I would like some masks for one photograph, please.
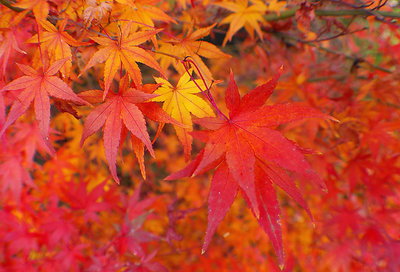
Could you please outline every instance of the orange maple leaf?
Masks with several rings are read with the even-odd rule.
[[[42,21],[41,24],[46,31],[40,34],[40,40],[37,34],[33,36],[25,42],[30,43],[41,43],[42,48],[48,52],[51,62],[54,62],[58,60],[67,58],[66,62],[60,70],[64,77],[68,77],[72,66],[71,57],[72,57],[70,45],[71,46],[79,47],[78,46],[88,45],[88,43],[80,42],[75,39],[65,31],[67,20],[65,20],[60,23],[58,30],[54,25],[47,21]]]
[[[99,3],[98,1],[94,0],[86,0],[87,7],[86,8],[83,13],[83,18],[85,23],[88,28],[92,25],[92,22],[100,22],[106,13],[111,11],[112,7],[112,2],[110,1],[104,1]]]
[[[215,24],[213,25],[193,31],[193,25],[190,26],[186,34],[171,38],[161,43],[160,41],[160,47],[159,51],[171,55],[176,56],[177,58],[182,60],[189,56],[192,58],[207,80],[211,80],[212,76],[211,72],[201,58],[202,57],[211,59],[228,58],[231,56],[224,53],[216,46],[206,41],[198,40],[208,35]],[[161,55],[160,53],[161,65],[166,70],[172,63],[178,72],[181,74],[185,73],[185,70],[180,63],[173,58],[166,55]]]
[[[91,37],[92,40],[101,45],[100,49],[94,54],[83,70],[80,75],[84,73],[88,69],[99,63],[103,63],[105,60],[104,75],[104,85],[105,85],[103,98],[106,97],[115,75],[122,64],[134,82],[136,86],[140,86],[142,82],[141,72],[136,62],[140,62],[149,66],[155,69],[165,76],[163,71],[155,59],[145,50],[139,47],[138,46],[152,37],[159,32],[159,30],[147,31],[141,31],[130,34],[131,22],[128,22],[118,34],[117,38],[115,39],[103,37]]]

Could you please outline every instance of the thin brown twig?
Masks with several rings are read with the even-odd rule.
[[[311,42],[308,42],[304,44],[306,44],[313,47],[325,52],[338,55],[343,56],[347,59],[354,61],[361,62],[366,64],[372,68],[378,70],[388,73],[393,73],[393,71],[388,69],[372,63],[362,58],[357,57],[353,56],[340,52],[336,52],[336,51],[326,47],[320,46],[317,45]],[[283,33],[277,32],[273,33],[273,34],[285,40],[294,40],[294,41],[303,43],[304,42],[300,39]]]
[[[371,1],[370,3],[357,5],[355,4],[344,2],[340,0],[328,0],[328,1],[341,4],[342,5],[350,7],[356,9],[364,9],[370,7],[375,2]]]
[[[374,16],[377,20],[387,24],[396,25],[391,22],[384,19],[386,18],[381,14],[378,11],[379,8],[376,7],[372,9],[358,8],[360,7],[353,4],[341,1],[342,0],[327,0],[333,3],[339,4],[345,6],[351,7],[357,10],[361,10],[367,14]]]
[[[193,57],[189,56],[188,56],[183,60],[181,62],[189,76],[196,86],[212,105],[216,110],[218,114],[222,120],[229,120],[229,118],[223,113],[221,111],[218,107],[212,95],[211,94],[210,90],[200,70],[195,62],[191,59],[189,59]],[[193,65],[196,69],[198,73],[206,88],[206,92],[200,87],[191,74],[187,66],[186,67],[186,63],[189,63]]]
[[[388,1],[388,0],[383,1],[383,4],[382,2],[381,4],[382,0],[379,0],[379,3],[377,7],[373,8],[373,10],[378,10],[384,6],[385,6]]]
[[[304,43],[320,42],[330,40],[337,38],[341,36],[352,34],[354,33],[363,31],[369,29],[366,27],[365,27],[351,31],[342,31],[342,32],[332,36],[324,38],[319,38],[312,40],[298,40]]]
[[[316,16],[330,16],[334,17],[353,16],[366,16],[371,15],[375,16],[378,15],[379,17],[390,18],[394,19],[395,18],[400,18],[400,12],[384,11],[368,11],[364,9],[357,9],[337,10],[317,9],[314,11]],[[289,9],[282,12],[278,15],[274,13],[267,14],[263,16],[265,20],[271,22],[273,21],[284,20],[295,16],[295,14],[299,7],[294,7],[296,8]]]

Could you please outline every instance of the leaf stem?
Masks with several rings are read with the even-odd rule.
[[[151,50],[153,53],[158,54],[164,55],[175,59],[181,62],[184,60],[179,57],[165,52],[164,52],[156,50],[152,48],[153,49],[145,48],[143,49]]]
[[[181,61],[186,71],[196,86],[212,105],[216,110],[221,119],[229,120],[229,118],[223,113],[221,111],[218,107],[214,99],[211,94],[210,90],[201,72],[195,62],[188,58],[192,58],[190,56],[186,56],[184,60]],[[187,66],[186,67],[186,63],[189,63],[193,65],[196,69],[199,75],[205,86],[206,90],[206,92],[200,87],[191,74]]]

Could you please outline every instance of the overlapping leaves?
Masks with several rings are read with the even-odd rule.
[[[318,175],[306,161],[301,149],[294,143],[284,137],[280,132],[272,129],[278,125],[306,118],[330,118],[316,109],[295,104],[264,105],[276,86],[280,73],[279,71],[271,81],[256,88],[241,98],[232,73],[225,97],[225,102],[229,112],[229,117],[203,118],[194,121],[208,130],[194,133],[194,136],[205,142],[205,147],[191,163],[184,169],[167,177],[167,179],[176,179],[188,176],[197,175],[211,169],[216,168],[211,184],[208,202],[209,206],[208,225],[202,252],[206,251],[217,226],[222,220],[232,204],[239,190],[242,194],[249,207],[269,237],[277,253],[279,263],[283,264],[284,256],[282,233],[279,216],[280,210],[272,184],[276,185],[281,188],[300,204],[311,215],[310,211],[294,181],[286,171],[292,172],[296,176],[304,178],[324,189],[324,183]]]
[[[4,125],[3,126],[0,131],[0,136],[4,133],[7,128],[19,118],[22,114],[26,112],[32,101],[34,101],[35,115],[39,125],[39,128],[44,138],[48,138],[50,121],[50,101],[49,96],[74,102],[82,105],[87,103],[87,102],[78,97],[68,85],[58,77],[55,75],[62,67],[68,59],[66,58],[54,62],[47,70],[39,72],[29,66],[20,64],[18,66],[25,75],[16,79],[8,84],[2,89],[3,91],[14,90],[23,90],[18,95],[11,108]]]
[[[154,158],[154,153],[148,132],[147,131],[146,124],[143,113],[145,113],[150,118],[158,122],[180,124],[173,119],[162,110],[155,102],[143,103],[150,99],[158,95],[156,94],[147,93],[137,88],[130,88],[129,75],[125,75],[120,81],[118,93],[109,92],[104,102],[96,107],[88,116],[86,119],[81,140],[81,145],[83,145],[84,141],[91,135],[104,126],[104,134],[103,134],[105,153],[106,157],[113,179],[119,184],[119,180],[116,170],[116,164],[118,148],[121,142],[126,136],[128,129],[131,133],[132,143],[139,162],[143,178],[145,178],[145,174],[143,156],[145,146]],[[90,90],[80,93],[80,96],[93,103],[100,103],[104,93],[100,90]]]
[[[81,73],[82,74],[88,69],[99,63],[105,62],[104,71],[104,96],[105,98],[110,88],[115,75],[122,65],[133,80],[137,86],[142,84],[142,77],[141,72],[136,62],[139,62],[147,65],[158,71],[163,75],[165,74],[155,59],[145,50],[138,46],[152,37],[159,32],[158,30],[131,32],[130,30],[132,24],[130,22],[123,25],[116,39],[109,37],[91,37],[92,40],[101,45],[99,50],[94,54]]]
[[[187,128],[183,128],[179,126],[174,126],[178,138],[184,147],[185,158],[189,160],[191,152],[191,147],[193,139],[189,132],[192,131],[192,122],[191,113],[199,118],[215,116],[214,113],[208,104],[201,98],[195,95],[200,92],[198,86],[204,85],[201,80],[192,81],[189,74],[185,73],[180,79],[176,86],[172,86],[169,82],[161,78],[155,78],[157,83],[162,84],[155,92],[158,96],[152,99],[154,101],[163,102],[163,109],[173,118],[183,124],[187,125]]]

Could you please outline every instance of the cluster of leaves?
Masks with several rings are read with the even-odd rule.
[[[221,1],[185,0],[159,1],[155,0],[17,1],[0,0],[0,250],[1,271],[165,271],[169,270],[192,271],[290,271],[294,270],[337,271],[396,271],[400,269],[400,213],[400,125],[399,64],[400,58],[399,7],[384,1],[295,1],[225,0]]]

